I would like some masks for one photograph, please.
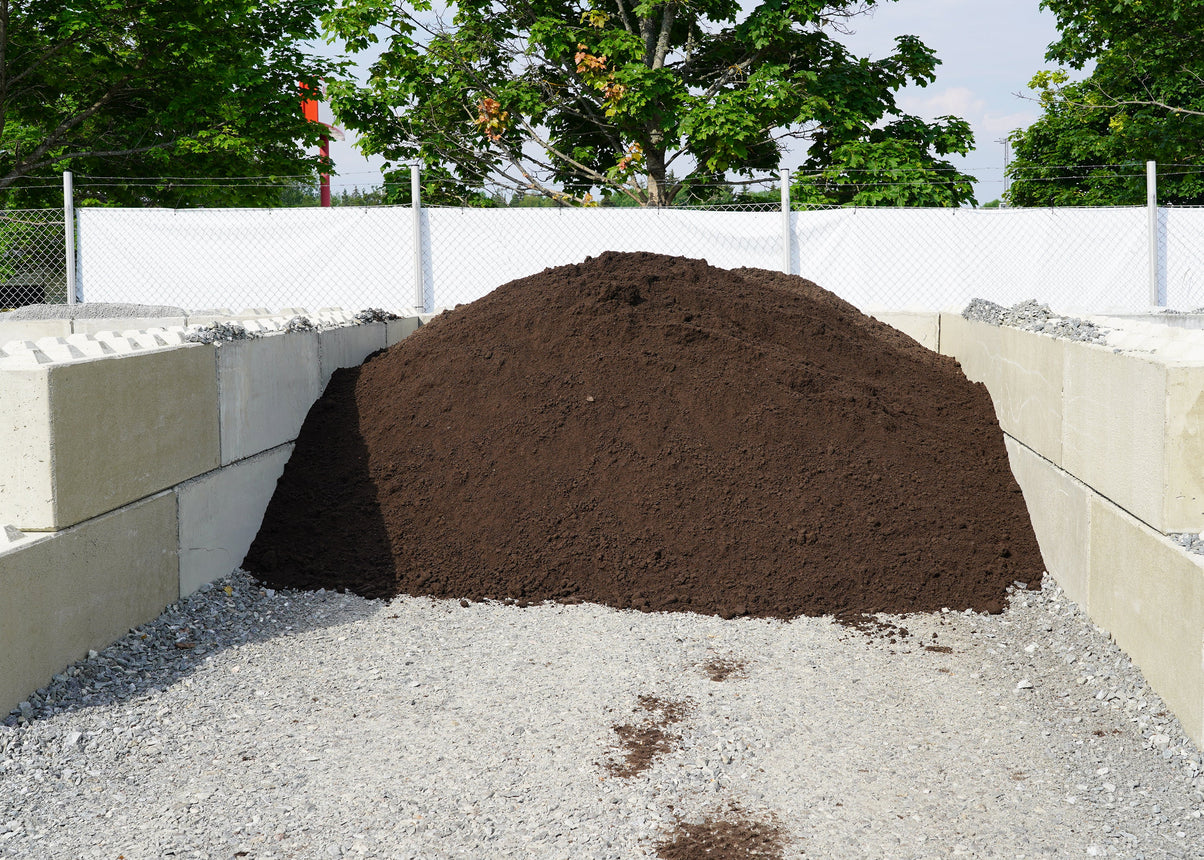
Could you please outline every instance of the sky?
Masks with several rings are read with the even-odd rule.
[[[913,34],[934,50],[941,61],[935,82],[926,88],[912,87],[898,95],[900,108],[928,120],[943,115],[961,116],[972,125],[977,148],[967,157],[951,159],[957,168],[977,177],[976,198],[980,204],[999,198],[1004,189],[1005,146],[1001,141],[1010,131],[1027,126],[1041,114],[1038,104],[1021,96],[1031,96],[1026,84],[1038,70],[1051,67],[1044,59],[1045,50],[1058,37],[1054,15],[1039,8],[1039,0],[899,0],[882,4],[872,15],[853,20],[854,34],[845,40],[858,54],[878,59],[892,52],[895,35]],[[348,133],[346,143],[332,142],[332,154],[339,174],[331,179],[334,189],[379,185],[381,159],[367,160],[354,149],[354,134]],[[783,167],[792,167],[802,160],[801,155],[785,160]],[[321,119],[331,121],[327,107]]]

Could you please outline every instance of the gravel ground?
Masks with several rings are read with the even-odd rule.
[[[875,619],[855,629],[822,617],[775,621],[613,610],[595,605],[518,607],[402,597],[383,603],[340,594],[271,592],[238,571],[69,669],[0,726],[0,856],[7,858],[231,858],[417,857],[627,858],[663,855],[706,822],[742,822],[779,835],[777,857],[1204,857],[1204,785],[1201,756],[1122,652],[1050,583],[1040,592],[1018,591],[1002,616],[950,613]]]

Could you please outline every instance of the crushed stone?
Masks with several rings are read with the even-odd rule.
[[[1070,340],[1103,344],[1108,330],[1092,322],[1078,318],[1061,316],[1053,312],[1048,305],[1039,303],[1034,298],[1008,307],[981,298],[975,298],[970,301],[961,314],[964,318],[997,326],[1008,326]]]
[[[1204,839],[1204,759],[1130,661],[1047,577],[1040,591],[1013,590],[1004,613],[942,612],[880,617],[880,632],[851,630],[828,617],[741,619],[545,602],[527,607],[403,596],[384,602],[341,593],[268,590],[240,571],[169,607],[160,617],[68,668],[0,724],[0,852],[6,860],[220,857],[582,858],[682,857],[689,846],[728,846],[721,858],[747,857],[756,846],[784,860],[807,857],[1062,856],[1197,858]],[[625,753],[617,728],[659,717],[667,738],[647,767],[623,778],[606,767]],[[717,660],[743,667],[718,681],[708,672]]]
[[[19,321],[61,319],[160,318],[184,317],[188,313],[185,309],[173,306],[129,303],[89,302],[82,302],[73,304],[33,304],[0,313],[0,321]]]

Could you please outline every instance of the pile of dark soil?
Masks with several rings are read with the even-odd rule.
[[[1011,582],[1040,583],[1042,561],[986,389],[968,382],[954,361],[934,354],[804,279],[761,270],[720,271],[702,261],[648,254],[608,254],[503,285],[479,301],[442,316],[357,369],[338,372],[310,413],[244,567],[274,587],[346,589],[371,598],[408,594],[469,599],[591,601],[627,608],[773,617],[950,609],[1002,610]]]

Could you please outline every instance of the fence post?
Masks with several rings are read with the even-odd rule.
[[[1149,289],[1150,306],[1160,306],[1159,271],[1158,252],[1159,248],[1156,161],[1146,161],[1146,181],[1148,224]]]
[[[419,165],[413,164],[410,171],[412,220],[413,224],[415,291],[414,296],[415,311],[420,314],[425,312],[424,268],[423,259],[421,213],[421,199]]]
[[[73,192],[73,183],[71,170],[64,170],[63,175],[64,219],[65,239],[66,288],[68,304],[75,304],[77,300],[74,217]]]
[[[783,273],[791,274],[792,231],[791,226],[790,199],[790,183],[791,171],[787,169],[780,169],[781,201],[782,223]]]

